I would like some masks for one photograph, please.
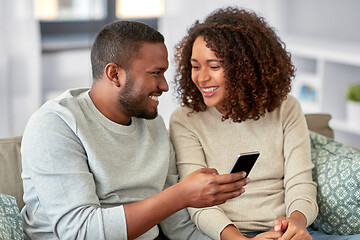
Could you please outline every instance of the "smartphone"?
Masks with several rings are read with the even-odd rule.
[[[259,151],[253,151],[255,152],[240,153],[236,158],[229,172],[230,173],[235,173],[243,171],[247,172],[246,173],[246,177],[248,176],[255,163],[258,158],[260,154]]]

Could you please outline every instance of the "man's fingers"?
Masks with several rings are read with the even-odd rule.
[[[224,184],[220,186],[221,192],[226,193],[228,193],[240,190],[249,183],[250,180],[247,177],[246,179],[242,179],[242,180],[226,184]]]
[[[236,191],[225,193],[219,194],[218,197],[218,202],[217,200],[216,205],[218,205],[226,202],[226,200],[234,198],[239,196],[245,192],[245,190],[246,189],[242,188],[241,189]]]
[[[218,171],[214,168],[202,168],[198,170],[199,172],[209,174],[213,174],[218,175]]]
[[[236,182],[241,180],[245,178],[245,172],[239,172],[241,173],[225,174],[224,174],[216,176],[218,185],[219,184],[226,184]]]

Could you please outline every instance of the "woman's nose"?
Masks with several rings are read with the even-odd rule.
[[[210,80],[210,75],[208,71],[204,69],[200,70],[198,77],[198,81],[201,82],[207,81]]]

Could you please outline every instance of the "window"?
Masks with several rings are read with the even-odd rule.
[[[164,0],[117,0],[116,3],[116,16],[120,18],[157,18],[163,15],[164,13]]]
[[[157,29],[157,20],[164,12],[164,0],[35,0],[35,15],[40,21],[40,25],[42,41],[43,51],[56,51],[61,49],[82,48],[86,48],[90,47],[96,35],[103,25],[118,19],[134,19],[149,24]]]
[[[43,21],[55,21],[78,20],[92,20],[97,19],[99,20],[105,18],[105,9],[106,5],[104,0],[89,0],[91,1],[83,0],[35,0],[35,14],[37,18]]]

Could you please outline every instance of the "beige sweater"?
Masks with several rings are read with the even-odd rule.
[[[220,233],[228,224],[234,224],[241,232],[262,231],[268,231],[273,225],[273,220],[278,216],[289,216],[293,211],[298,210],[306,216],[308,225],[312,223],[317,216],[318,208],[316,202],[316,185],[312,180],[312,170],[313,166],[310,156],[310,145],[308,131],[305,119],[300,106],[296,99],[290,96],[279,108],[256,121],[250,120],[236,124],[230,120],[221,121],[221,113],[215,108],[209,108],[204,112],[188,114],[191,110],[189,108],[181,107],[174,111],[170,121],[170,134],[176,151],[178,168],[181,178],[197,169],[207,167],[217,169],[220,174],[228,173],[238,153],[259,150],[260,156],[249,176],[251,182],[245,187],[246,192],[240,196],[216,207],[199,209],[191,208],[189,210],[193,220],[200,230],[214,239],[220,239]]]

